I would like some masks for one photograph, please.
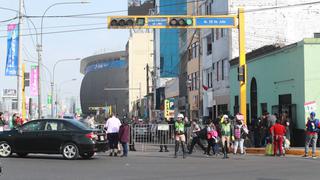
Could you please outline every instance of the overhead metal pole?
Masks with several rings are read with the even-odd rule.
[[[239,34],[239,64],[240,68],[242,65],[244,68],[244,76],[243,81],[240,81],[240,111],[241,113],[244,117],[244,122],[246,125],[247,121],[247,108],[246,101],[247,103],[246,96],[247,96],[246,91],[247,74],[246,57],[245,38],[245,25],[244,14],[244,10],[243,8],[239,8],[238,12],[239,26],[238,24]]]
[[[43,21],[45,16],[49,9],[55,6],[60,5],[77,4],[82,4],[89,3],[91,2],[82,1],[80,2],[67,2],[55,3],[51,5],[47,8],[46,9],[43,14],[41,18],[40,36],[40,44],[37,45],[38,59],[38,69],[39,73],[38,78],[38,118],[41,118],[42,114],[42,110],[41,91],[41,72],[42,58],[41,51],[42,53],[43,39]]]
[[[19,0],[19,13],[18,17],[19,17],[18,27],[19,35],[18,56],[18,64],[17,81],[17,107],[18,113],[21,113],[22,105],[22,100],[21,95],[22,91],[21,84],[21,72],[22,58],[21,54],[22,42],[21,44],[22,40],[21,32],[23,13],[22,14],[23,4],[23,0]]]

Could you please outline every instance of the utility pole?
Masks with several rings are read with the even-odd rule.
[[[149,66],[147,63],[146,68],[146,90],[148,96],[149,93]]]
[[[19,46],[18,57],[18,64],[17,81],[17,95],[18,109],[18,113],[20,113],[22,108],[21,93],[22,93],[21,84],[21,75],[22,75],[21,71],[22,59],[21,52],[22,38],[21,34],[22,20],[23,17],[22,16],[23,12],[22,14],[23,4],[23,0],[19,0],[19,20],[18,24],[19,38],[19,43],[18,48]]]

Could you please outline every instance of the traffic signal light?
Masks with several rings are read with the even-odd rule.
[[[241,66],[239,66],[238,69],[238,81],[246,82],[245,81],[245,66],[243,65]]]
[[[30,73],[25,72],[24,75],[24,87],[29,87],[30,83]]]
[[[172,17],[174,18],[170,18],[169,23],[170,26],[193,26],[193,20],[192,18],[180,17]]]
[[[128,26],[126,27],[137,26],[144,26],[145,24],[145,18],[141,17],[128,17],[126,18],[113,18],[109,20],[109,26],[112,27],[123,27]]]

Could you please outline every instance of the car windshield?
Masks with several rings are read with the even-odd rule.
[[[84,130],[91,130],[93,129],[85,125],[81,122],[77,120],[71,120],[73,119],[67,121],[71,122],[73,125],[74,125]]]

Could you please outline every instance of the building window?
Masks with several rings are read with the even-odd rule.
[[[224,64],[225,60],[222,60],[221,65],[222,67],[221,68],[222,76],[221,74],[221,79],[224,80],[225,69],[224,68],[225,65]]]
[[[212,88],[212,72],[208,72],[207,75],[207,84],[208,88]]]
[[[209,89],[210,83],[210,73],[207,73],[207,85]]]
[[[199,53],[198,54],[199,50],[199,43],[197,42],[195,43],[193,43],[188,51],[189,59],[189,61],[193,59],[198,57]]]
[[[214,37],[215,33],[215,29],[212,29],[211,34],[212,38],[212,42],[216,41],[215,40],[215,35]]]
[[[215,30],[216,34],[215,32],[216,40],[220,39],[219,38],[219,35],[220,29],[217,29]]]
[[[213,86],[213,72],[210,72],[210,88],[214,87]]]
[[[221,31],[221,38],[224,37],[224,33],[225,29],[222,28]]]
[[[195,83],[195,90],[198,90],[198,84],[199,86],[198,81],[198,72],[196,72],[194,73],[194,77],[195,81],[194,79]]]
[[[218,82],[219,80],[219,62],[217,62],[217,68],[215,69],[217,69],[216,73],[217,79]]]
[[[208,35],[207,38],[207,55],[211,55],[212,53],[212,42],[211,35]]]

